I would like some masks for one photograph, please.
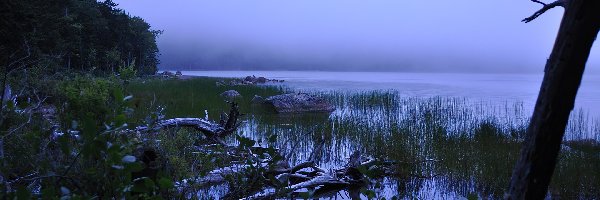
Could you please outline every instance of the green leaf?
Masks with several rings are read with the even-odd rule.
[[[133,172],[138,172],[144,169],[143,165],[139,162],[134,162],[132,163],[126,164],[125,166],[126,170]]]
[[[142,177],[134,180],[134,184],[131,191],[141,193],[146,193],[150,192],[154,190],[154,183],[150,178],[146,177]]]
[[[96,123],[91,117],[85,117],[83,121],[83,131],[82,135],[84,140],[89,140],[93,139],[97,132],[97,128]]]
[[[374,191],[365,189],[361,191],[363,192],[362,193],[369,199],[373,199],[376,195]]]
[[[13,101],[7,101],[7,105],[6,105],[9,111],[10,110],[14,109],[15,106]]]
[[[124,114],[120,114],[116,116],[115,117],[114,121],[116,126],[119,127],[126,123],[126,116]]]
[[[467,195],[467,199],[470,200],[476,200],[480,198],[478,196],[477,193],[472,193],[474,192],[470,193]]]
[[[17,190],[17,199],[21,199],[26,200],[31,198],[31,194],[29,190],[24,186],[19,186],[19,188]]]
[[[42,199],[52,199],[56,197],[57,195],[54,187],[51,186],[47,186],[43,188],[41,192],[42,194]]]
[[[120,103],[122,103],[123,102],[125,97],[124,96],[123,91],[120,89],[114,89],[113,91],[113,95],[114,99]]]
[[[174,187],[174,185],[172,181],[173,180],[171,180],[167,178],[163,177],[158,180],[158,186],[162,189],[170,189]]]

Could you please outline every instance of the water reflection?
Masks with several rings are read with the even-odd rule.
[[[351,153],[357,150],[374,157],[398,161],[398,170],[394,176],[375,180],[367,188],[376,192],[377,199],[383,197],[388,199],[393,197],[426,199],[467,198],[502,198],[509,181],[513,166],[519,153],[520,145],[528,119],[523,112],[523,105],[518,103],[500,105],[481,102],[471,102],[466,99],[434,97],[430,98],[403,97],[396,92],[390,91],[356,93],[333,93],[321,94],[335,103],[337,110],[330,114],[319,113],[309,114],[277,114],[254,108],[246,118],[246,123],[237,133],[258,141],[258,145],[266,146],[268,136],[277,135],[278,140],[276,144],[292,165],[309,160],[315,160],[322,169],[334,169],[342,167]],[[583,152],[567,149],[562,152],[550,190],[550,195],[563,198],[598,198],[600,189],[600,154],[596,152]],[[567,137],[571,139],[592,138],[598,139],[599,133],[591,129],[584,131],[581,127],[595,127],[575,117],[570,123],[570,128]],[[343,191],[327,196],[343,199],[351,197],[353,192]],[[213,196],[217,194],[224,194],[220,192],[209,192]]]

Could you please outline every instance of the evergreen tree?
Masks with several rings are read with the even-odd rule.
[[[57,71],[66,70],[74,70],[99,73],[114,73],[119,65],[131,63],[136,63],[135,68],[142,74],[153,74],[157,71],[158,59],[158,48],[156,44],[156,38],[162,33],[156,30],[152,30],[150,25],[141,18],[133,17],[116,7],[118,5],[110,0],[99,2],[95,0],[5,0],[0,3],[0,63],[3,71],[12,70],[9,64],[30,53],[28,60],[34,60]]]

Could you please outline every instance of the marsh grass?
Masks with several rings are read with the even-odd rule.
[[[219,94],[233,88],[244,96],[239,100],[246,123],[239,129],[237,134],[256,140],[258,145],[265,146],[268,136],[277,135],[277,146],[292,164],[314,159],[322,167],[330,169],[345,165],[350,152],[357,150],[373,157],[399,161],[397,175],[380,180],[382,184],[368,188],[378,192],[377,197],[434,198],[440,193],[449,198],[467,197],[490,198],[502,198],[514,165],[519,155],[520,148],[531,113],[519,102],[508,102],[501,103],[474,101],[462,98],[434,97],[427,98],[404,96],[398,91],[332,92],[322,92],[313,94],[326,98],[336,106],[336,111],[330,114],[319,113],[282,115],[269,112],[250,104],[250,100],[254,95],[269,96],[290,91],[280,86],[242,86],[216,87],[216,78],[200,78],[188,80],[156,80],[132,84],[128,89],[134,94],[140,109],[160,105],[166,107],[166,117],[203,117],[206,109],[211,119],[218,119],[217,113],[228,109]],[[583,151],[567,147],[561,153],[550,190],[551,195],[563,198],[600,198],[600,159],[598,150]],[[600,140],[600,125],[582,110],[572,113],[565,137],[569,142],[587,139]],[[230,138],[229,143],[237,142]]]
[[[133,104],[136,111],[135,115],[132,119],[140,121],[153,112],[160,106],[165,108],[164,114],[166,118],[181,117],[205,117],[205,111],[207,112],[210,119],[218,121],[221,113],[229,111],[229,106],[220,94],[228,90],[237,90],[242,96],[233,100],[239,104],[242,113],[263,112],[262,110],[253,109],[250,102],[254,95],[265,96],[269,96],[284,93],[285,89],[280,85],[266,85],[258,86],[248,85],[218,86],[216,82],[222,80],[228,82],[232,79],[215,78],[201,77],[203,78],[177,79],[148,79],[141,81],[132,82],[127,88],[128,92],[133,95]]]

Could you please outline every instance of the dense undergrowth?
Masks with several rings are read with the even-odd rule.
[[[227,165],[232,160],[213,154],[208,154],[198,149],[203,142],[203,134],[184,128],[165,129],[156,134],[142,135],[122,131],[136,126],[152,124],[160,119],[175,117],[207,117],[218,121],[220,113],[228,109],[227,104],[219,94],[230,89],[236,89],[243,97],[234,100],[239,102],[245,123],[236,133],[237,137],[227,137],[226,143],[242,146],[265,146],[279,149],[283,158],[294,164],[313,158],[318,163],[328,169],[343,165],[350,152],[357,150],[374,157],[397,161],[399,171],[384,179],[374,179],[375,183],[362,190],[363,197],[390,198],[428,198],[426,191],[433,189],[463,197],[476,198],[501,198],[509,179],[512,167],[517,157],[528,119],[519,105],[492,107],[482,104],[475,104],[464,99],[438,97],[432,98],[404,97],[399,92],[381,91],[354,93],[323,93],[315,94],[326,98],[336,106],[336,112],[328,114],[281,115],[269,111],[250,103],[254,95],[267,96],[288,92],[280,85],[254,86],[245,85],[219,86],[216,78],[198,78],[183,80],[118,76],[99,77],[79,74],[49,76],[36,76],[43,73],[29,73],[10,80],[15,91],[23,91],[15,100],[5,104],[2,114],[2,165],[0,169],[3,182],[1,195],[6,197],[56,199],[61,197],[80,198],[233,198],[243,197],[255,192],[247,183],[250,172],[229,178],[229,184],[209,187],[201,186],[175,187],[182,179],[205,176],[210,170]],[[550,195],[566,198],[596,198],[600,180],[598,150],[594,142],[577,142],[580,135],[597,137],[597,133],[580,133],[595,125],[580,117],[572,117],[570,124],[570,143],[563,148],[550,189]],[[435,188],[426,188],[430,182],[435,182]]]

